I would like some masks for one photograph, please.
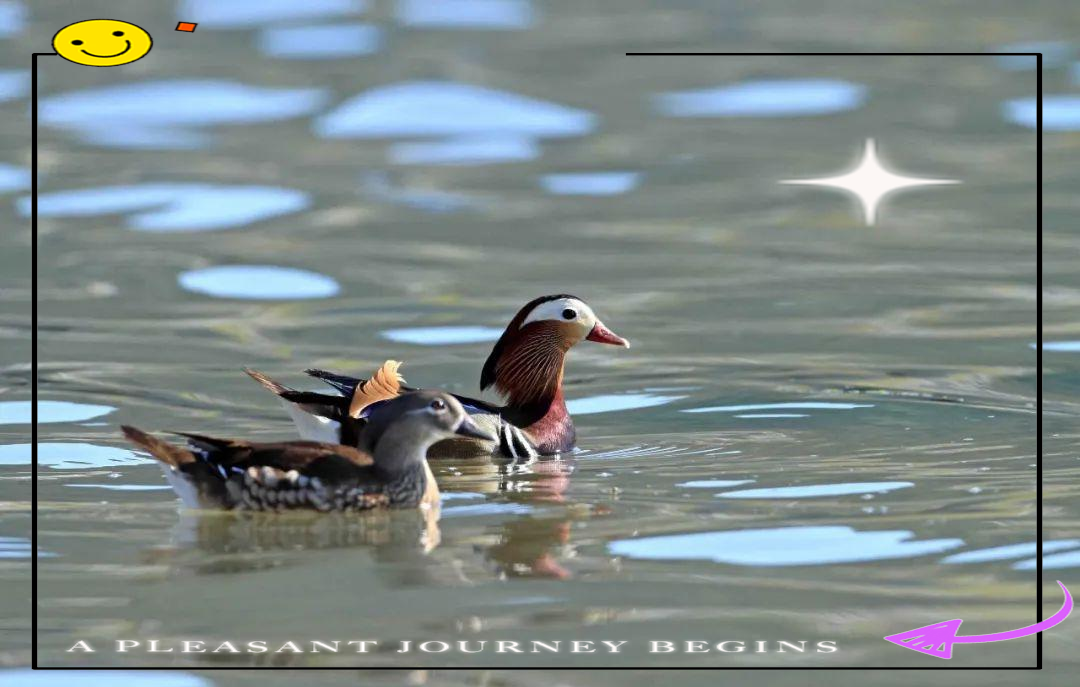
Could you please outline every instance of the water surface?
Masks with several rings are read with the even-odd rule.
[[[1035,608],[1036,324],[1034,71],[990,53],[1016,41],[1072,40],[1073,2],[1057,2],[1059,20],[1042,28],[987,6],[973,28],[970,7],[868,15],[858,2],[777,9],[766,3],[584,3],[503,1],[187,1],[143,8],[159,44],[148,59],[114,71],[43,62],[39,378],[40,653],[43,664],[117,666],[115,654],[76,657],[64,651],[77,638],[331,639],[376,633],[384,639],[836,639],[837,655],[628,653],[626,660],[656,666],[925,665],[925,658],[882,641],[882,636],[952,617],[987,633],[1031,624]],[[583,297],[631,349],[584,343],[571,351],[565,381],[581,450],[562,459],[512,465],[456,460],[434,466],[446,494],[437,531],[418,514],[278,518],[181,514],[159,468],[124,442],[118,425],[274,440],[295,436],[279,403],[240,371],[250,365],[301,389],[322,386],[301,372],[316,366],[364,376],[387,358],[402,360],[408,382],[477,395],[483,360],[511,316],[532,297],[561,291]],[[1078,570],[1079,252],[1074,219],[1077,85],[1070,80],[1066,62],[1047,70],[1044,339],[1046,568],[1065,581]],[[0,75],[10,141],[0,173],[7,223],[0,245],[0,577],[6,586],[3,663],[26,665],[29,582],[30,243],[26,219],[26,60],[12,58]],[[872,135],[900,171],[965,183],[932,193],[910,192],[885,205],[874,228],[831,192],[791,194],[775,182],[834,165]],[[940,50],[943,41],[988,55],[926,62],[918,58],[625,58],[625,50]],[[249,675],[193,673],[208,666],[253,666],[259,657],[133,654],[124,666],[170,665],[183,673],[127,676],[156,687],[257,684]],[[0,8],[32,8],[32,21],[0,12],[5,49],[48,44],[27,32],[66,23],[60,9],[0,2]],[[954,667],[1032,666],[1035,643],[1025,640],[956,652]],[[281,660],[294,666],[441,666],[442,657],[303,655]],[[550,685],[550,674],[430,672],[429,684]],[[592,672],[565,676],[580,687],[652,684],[657,674]],[[1067,628],[1046,637],[1047,653],[1076,667],[1076,632]],[[326,673],[327,684],[401,684],[403,675]],[[4,673],[9,684],[55,684],[47,674]],[[568,666],[610,665],[606,657],[562,655]],[[294,684],[289,674],[259,673],[260,687]],[[201,22],[194,36],[168,35],[177,20]],[[994,675],[978,672],[950,684],[994,685]],[[850,671],[827,678],[836,687],[866,684]],[[773,673],[777,685],[806,684],[808,674]],[[482,656],[485,666],[521,665],[514,656]]]

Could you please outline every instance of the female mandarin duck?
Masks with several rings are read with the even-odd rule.
[[[371,413],[358,443],[361,448],[309,441],[258,443],[185,434],[190,443],[186,448],[167,443],[130,426],[122,427],[127,438],[161,462],[169,483],[188,507],[251,510],[304,509],[322,511],[355,511],[387,507],[438,506],[439,490],[426,460],[426,452],[436,442],[456,435],[491,441],[496,438],[476,425],[455,397],[442,392],[422,391],[405,394],[383,404]]]
[[[506,405],[498,406],[472,398],[456,396],[479,425],[498,435],[495,442],[441,442],[429,456],[434,457],[496,453],[515,459],[557,454],[574,448],[576,436],[574,425],[566,407],[562,386],[566,353],[575,345],[584,340],[628,347],[629,343],[609,330],[583,301],[568,294],[544,296],[529,302],[514,316],[495,345],[484,366],[480,382],[481,391],[492,387],[506,398]],[[343,394],[339,396],[292,390],[250,369],[247,373],[282,398],[303,437],[353,445],[367,422],[367,414],[384,400],[408,390],[397,373],[399,363],[389,360],[373,378],[364,381],[319,370],[307,370],[308,374],[327,382]]]

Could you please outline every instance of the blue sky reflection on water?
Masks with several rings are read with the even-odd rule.
[[[943,558],[941,562],[952,564],[966,564],[990,562],[1020,558],[1034,555],[1037,551],[1037,542],[1032,542],[1006,545],[957,553]],[[1072,548],[1080,548],[1080,540],[1044,540],[1043,545],[1043,553],[1047,554]]]
[[[829,402],[801,401],[799,402],[789,402],[758,404],[726,405],[686,409],[680,412],[689,413],[736,412],[766,410],[798,409],[819,410],[850,410],[873,407],[873,404],[862,404],[842,402]]]
[[[325,104],[328,94],[323,88],[274,88],[216,79],[165,79],[161,80],[128,83],[67,92],[42,98],[40,105],[40,121],[47,126],[74,130],[85,142],[112,147],[152,149],[197,148],[208,145],[212,140],[201,128],[222,125],[235,125],[291,119],[311,113]]]
[[[0,38],[6,38],[18,35],[23,29],[25,25],[27,14],[25,5],[15,0],[0,0]]]
[[[541,186],[548,192],[555,195],[605,196],[620,195],[631,191],[639,184],[640,174],[634,172],[620,171],[594,172],[562,173],[544,175],[540,180]]]
[[[61,401],[38,400],[37,405],[39,423],[81,422],[106,415],[116,410],[112,406]],[[32,422],[32,401],[6,401],[0,403],[0,425],[13,424],[28,424]]]
[[[1076,352],[1080,352],[1080,341],[1050,341],[1052,342],[1043,341],[1042,350],[1049,352],[1065,352],[1069,353]],[[1036,348],[1037,344],[1034,343],[1029,346]]]
[[[44,217],[79,217],[131,213],[126,222],[133,229],[158,232],[191,231],[209,231],[241,227],[258,221],[301,211],[311,205],[308,193],[286,188],[263,186],[232,186],[192,183],[153,183],[137,185],[99,187],[39,194],[39,216]],[[23,217],[30,214],[30,197],[19,198],[18,208]]]
[[[22,97],[28,93],[30,86],[30,75],[28,71],[15,69],[4,69],[0,71],[0,102],[14,99]]]
[[[806,498],[870,494],[878,494],[915,486],[912,482],[895,482],[867,482],[807,485],[740,490],[727,492],[717,495],[723,498],[738,499],[783,499]]]
[[[26,668],[0,670],[0,687],[70,687],[74,685],[81,687],[213,687],[214,683],[206,678],[178,671],[155,671],[125,670],[81,671],[77,670],[55,671],[37,671]]]
[[[402,24],[417,28],[507,30],[527,29],[534,21],[533,5],[529,0],[396,0],[396,16]]]
[[[381,334],[383,338],[396,342],[430,346],[490,342],[497,341],[502,332],[501,328],[477,326],[435,326],[433,327],[421,327],[401,328],[385,330]]]
[[[370,7],[369,0],[180,0],[177,10],[177,19],[200,23],[199,29],[238,29],[271,23],[328,18],[361,14]]]
[[[30,174],[29,169],[3,163],[0,163],[0,193],[15,191],[24,189],[29,187],[30,183]]]
[[[853,110],[861,106],[867,97],[867,88],[863,85],[835,79],[780,79],[753,81],[710,88],[663,93],[655,97],[655,104],[660,113],[672,117],[797,117],[833,114]]]
[[[1058,95],[1045,95],[1043,99],[1043,129],[1048,132],[1080,131],[1080,95]],[[1008,122],[1032,129],[1036,128],[1037,104],[1034,97],[1009,100],[1002,105],[1003,116]]]
[[[411,81],[372,88],[348,100],[314,122],[315,134],[328,138],[375,138],[483,135],[516,135],[543,138],[580,136],[590,132],[596,125],[595,116],[585,111],[505,91],[450,81]]]
[[[623,394],[605,394],[571,399],[566,402],[567,409],[573,415],[585,415],[654,407],[676,401],[686,397],[681,395],[667,395],[640,393],[625,393]]]
[[[304,270],[268,265],[227,265],[192,270],[182,273],[178,279],[180,286],[189,291],[215,297],[251,300],[282,300],[326,298],[339,294],[340,288],[336,281],[322,274]]]
[[[707,560],[735,565],[762,566],[814,565],[861,562],[919,556],[943,551],[961,546],[964,541],[953,538],[915,540],[913,531],[860,531],[844,526],[806,527],[786,527],[668,535],[618,540],[609,544],[609,551],[614,555],[646,560]]]
[[[38,444],[38,465],[59,469],[82,469],[105,468],[152,463],[151,459],[141,457],[129,450],[80,442],[46,442]],[[0,445],[0,465],[30,465],[32,456],[30,443]]]
[[[259,33],[258,43],[260,51],[267,56],[288,59],[331,59],[375,54],[383,47],[383,31],[375,25],[362,23],[348,24],[285,26],[266,27]]]

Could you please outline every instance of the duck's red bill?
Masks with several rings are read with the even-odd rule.
[[[630,345],[627,340],[619,336],[604,326],[602,322],[597,321],[593,328],[587,336],[586,339],[594,342],[622,346],[629,349]]]

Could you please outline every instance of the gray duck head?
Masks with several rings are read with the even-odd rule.
[[[417,391],[402,395],[378,407],[371,415],[361,438],[362,445],[373,457],[376,468],[385,474],[393,474],[422,464],[430,447],[440,441],[457,436],[469,437],[495,442],[497,437],[477,425],[469,416],[458,400],[448,393],[437,391]]]

